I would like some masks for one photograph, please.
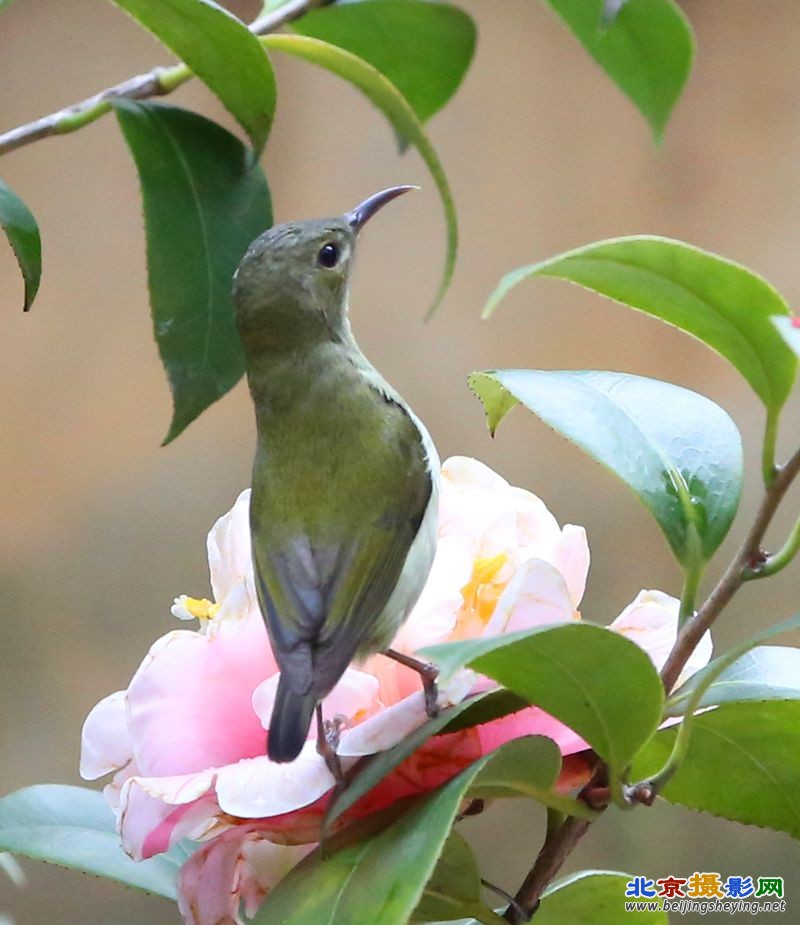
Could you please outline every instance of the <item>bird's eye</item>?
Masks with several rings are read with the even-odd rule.
[[[333,243],[326,243],[320,250],[318,254],[318,265],[329,269],[335,267],[339,261],[340,253],[338,246]]]

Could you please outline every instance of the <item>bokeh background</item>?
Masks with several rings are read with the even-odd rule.
[[[745,385],[715,354],[667,327],[553,280],[539,280],[519,288],[489,323],[478,320],[484,300],[503,271],[603,237],[640,232],[672,235],[739,260],[770,278],[795,306],[800,302],[800,64],[800,13],[794,0],[684,2],[700,44],[696,67],[660,150],[655,150],[644,121],[543,5],[531,0],[460,1],[479,23],[478,55],[461,91],[429,127],[450,176],[461,218],[461,254],[453,287],[434,321],[422,323],[441,268],[444,229],[435,191],[415,153],[399,157],[386,122],[352,88],[300,62],[278,58],[279,112],[265,158],[278,220],[341,212],[381,186],[418,181],[425,189],[384,213],[362,241],[351,313],[363,349],[425,419],[442,453],[475,455],[541,496],[561,521],[586,525],[594,558],[583,613],[595,621],[608,622],[645,586],[678,592],[679,576],[654,523],[616,481],[520,409],[491,441],[464,378],[474,369],[511,366],[608,368],[656,376],[703,391],[731,411],[743,431],[750,465],[741,519],[746,520],[757,496],[761,407]],[[36,782],[76,782],[81,721],[100,696],[125,685],[152,641],[175,625],[168,610],[175,594],[206,595],[205,532],[247,484],[254,437],[248,395],[241,384],[167,449],[158,448],[171,414],[169,396],[150,331],[137,177],[112,117],[71,136],[45,141],[6,156],[1,173],[37,214],[44,236],[46,277],[33,312],[23,317],[18,269],[5,245],[0,255],[0,793]],[[19,0],[0,21],[0,128],[24,122],[164,60],[158,46],[112,5],[94,0]],[[787,837],[662,806],[632,814],[608,813],[569,861],[569,869],[591,865],[662,876],[706,870],[786,876],[791,921],[800,921],[799,848]],[[19,891],[0,873],[0,910],[20,925],[136,925],[178,922],[169,903],[70,872],[23,861],[30,885]],[[535,807],[506,804],[469,823],[488,878],[512,890],[528,866],[543,831]],[[743,590],[718,628],[720,646],[798,609],[799,565],[769,583]],[[215,102],[200,85],[182,88],[174,100],[226,121]],[[800,436],[795,403],[785,417],[784,451]],[[745,527],[740,519],[712,572],[717,572]],[[230,4],[242,16],[254,15],[256,3]]]

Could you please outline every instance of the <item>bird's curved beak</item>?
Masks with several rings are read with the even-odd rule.
[[[357,234],[366,222],[385,205],[399,196],[409,191],[420,189],[414,185],[401,185],[383,190],[369,197],[354,209],[346,214],[345,218]]]

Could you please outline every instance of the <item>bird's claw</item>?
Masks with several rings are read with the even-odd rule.
[[[347,725],[347,719],[339,713],[329,720],[322,720],[321,711],[318,711],[317,751],[323,758],[336,783],[337,788],[342,788],[345,783],[345,777],[337,751],[340,742],[341,732]]]
[[[439,671],[438,667],[432,663],[424,663],[420,670],[420,674],[424,692],[426,713],[431,718],[435,718],[439,714],[438,695],[438,687],[437,682]]]

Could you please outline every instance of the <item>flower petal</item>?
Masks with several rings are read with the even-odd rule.
[[[179,881],[179,909],[187,925],[240,925],[239,908],[243,901],[248,915],[252,915],[269,892],[314,846],[285,846],[272,843],[258,831],[258,825],[246,825],[226,831],[195,852],[182,868]]]
[[[423,693],[419,691],[384,709],[353,728],[343,731],[337,753],[341,756],[365,756],[391,748],[426,722],[428,718]]]
[[[517,712],[482,725],[477,728],[481,746],[481,754],[489,753],[512,739],[532,735],[546,736],[554,741],[563,755],[567,755],[583,751],[590,746],[571,729],[538,707],[531,706]]]
[[[240,493],[230,511],[218,519],[209,533],[207,541],[207,548],[212,589],[216,600],[221,603],[232,588],[252,572],[251,543],[249,520],[250,490],[248,489]]]
[[[80,766],[80,776],[86,780],[93,780],[124,767],[133,758],[132,745],[128,729],[126,714],[126,691],[118,691],[103,699],[91,710],[84,723],[82,732]]]
[[[242,760],[219,769],[216,784],[217,799],[222,810],[231,815],[243,818],[259,818],[281,815],[311,804],[335,785],[335,781],[323,758],[317,753],[315,740],[309,738],[297,759],[290,763],[280,764],[272,762],[265,756]],[[353,762],[342,762],[345,771]]]
[[[490,636],[509,633],[546,625],[573,621],[576,617],[573,600],[562,575],[554,566],[541,559],[531,559],[520,566],[500,597],[484,634]]]
[[[610,625],[612,629],[625,635],[647,652],[658,670],[662,669],[677,638],[680,604],[678,599],[657,590],[642,590],[637,596]],[[709,662],[713,647],[710,632],[706,632],[687,663],[677,683],[681,683]]]
[[[222,624],[216,632],[206,635],[185,630],[173,631],[156,642],[134,677],[128,691],[129,726],[135,745],[136,760],[142,774],[149,776],[187,774],[265,753],[265,735],[251,704],[253,691],[276,667],[263,622],[258,614],[252,614],[246,619]]]
[[[575,606],[579,606],[584,594],[590,563],[590,554],[585,528],[567,523],[561,531],[561,537],[554,554],[553,563],[564,578]]]
[[[185,837],[197,838],[213,827],[219,811],[211,790],[214,779],[213,771],[200,774],[156,778],[132,777],[125,781],[120,791],[117,818],[123,849],[135,860],[141,860],[167,850],[178,841]]]

